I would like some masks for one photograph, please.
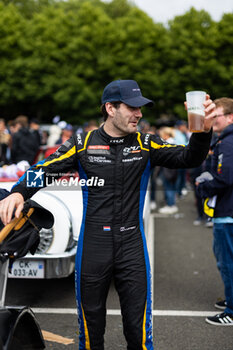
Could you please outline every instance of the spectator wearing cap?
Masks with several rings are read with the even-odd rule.
[[[151,127],[149,122],[145,119],[142,119],[139,124],[139,128],[142,133],[146,133],[150,132],[150,127]]]
[[[65,124],[63,128],[62,129],[61,135],[59,139],[57,140],[56,144],[62,144],[70,138],[73,134],[73,126],[70,124]]]
[[[83,128],[85,132],[88,132],[93,130],[98,129],[98,124],[96,120],[93,119],[89,121],[84,124],[84,128]]]
[[[189,137],[190,137],[187,126],[187,122],[183,120],[177,120],[175,124],[175,136],[174,134],[175,143],[178,145],[187,145],[189,141]]]

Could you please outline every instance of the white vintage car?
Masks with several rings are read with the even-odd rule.
[[[69,276],[74,271],[77,243],[82,217],[82,194],[80,186],[73,186],[65,188],[61,184],[60,188],[52,189],[48,188],[42,189],[31,198],[50,211],[54,217],[54,226],[50,229],[42,229],[40,232],[40,243],[35,255],[28,254],[25,258],[14,261],[11,275],[10,273],[8,278],[60,278]],[[15,182],[4,182],[0,183],[0,187],[10,190]]]
[[[42,229],[40,232],[40,243],[36,252],[34,255],[28,254],[22,259],[16,260],[13,265],[12,272],[8,277],[11,278],[31,278],[40,279],[61,278],[69,276],[74,270],[75,266],[75,258],[78,238],[82,217],[82,191],[80,186],[75,185],[64,187],[61,183],[61,187],[53,189],[49,188],[41,189],[31,198],[47,209],[54,215],[54,226],[50,229]],[[150,212],[148,190],[147,193],[144,210],[144,220],[145,232],[148,232],[148,224]],[[10,190],[15,182],[4,182],[0,183],[1,188]]]

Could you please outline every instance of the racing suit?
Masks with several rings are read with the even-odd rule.
[[[211,136],[211,132],[192,135],[188,146],[166,144],[156,135],[135,133],[122,137],[113,138],[106,134],[103,127],[85,134],[78,134],[66,142],[53,154],[43,161],[36,164],[34,168],[38,169],[42,168],[45,173],[65,172],[74,168],[78,171],[83,184],[83,218],[79,238],[76,259],[76,293],[79,316],[80,333],[79,340],[79,349],[86,349],[97,350],[104,349],[104,338],[106,311],[106,300],[112,277],[120,299],[123,322],[124,334],[128,345],[127,350],[153,349],[152,334],[151,285],[150,267],[143,226],[143,208],[147,185],[151,170],[155,165],[176,168],[195,167],[201,164],[208,153]],[[26,172],[12,190],[12,192],[20,192],[26,199],[35,193],[38,189],[26,187],[27,175]],[[94,180],[94,184],[87,186],[90,179]]]

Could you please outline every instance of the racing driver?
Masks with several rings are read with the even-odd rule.
[[[128,350],[153,350],[152,329],[151,280],[149,261],[142,219],[144,199],[151,168],[155,166],[162,166],[170,168],[194,168],[201,164],[207,156],[211,138],[211,129],[213,120],[216,114],[215,105],[208,96],[204,104],[205,108],[205,132],[192,134],[188,146],[167,144],[156,135],[137,133],[137,126],[142,116],[141,107],[154,105],[152,101],[142,96],[141,91],[136,81],[132,80],[118,80],[112,82],[105,87],[102,97],[102,112],[104,116],[105,122],[100,128],[86,133],[75,135],[59,147],[57,151],[46,159],[32,166],[30,170],[34,169],[44,174],[64,173],[73,169],[77,170],[81,179],[87,180],[93,178],[102,179],[101,185],[82,186],[83,194],[83,216],[76,257],[76,294],[79,317],[80,334],[79,339],[79,349],[103,350],[106,318],[106,301],[112,277],[119,296],[123,321],[123,327]],[[10,195],[0,203],[0,214],[4,224],[9,223],[14,207],[18,216],[23,207],[24,201],[32,196],[39,188],[27,187],[27,171],[19,180],[13,188]]]

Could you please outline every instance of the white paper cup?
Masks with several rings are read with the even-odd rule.
[[[191,91],[186,93],[186,97],[188,114],[188,127],[190,132],[203,132],[204,130],[204,117],[205,115],[203,102],[204,103],[206,99],[206,92],[202,91]]]

